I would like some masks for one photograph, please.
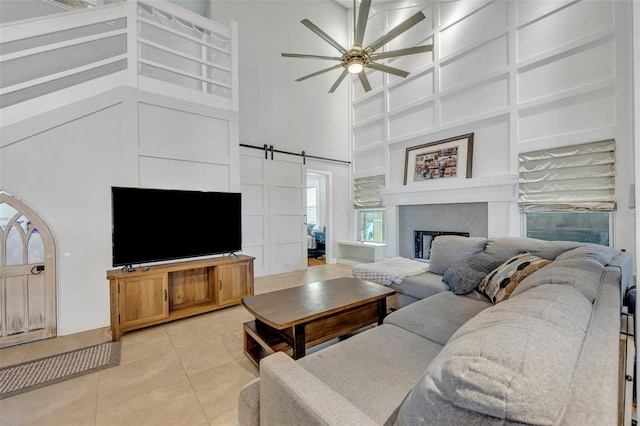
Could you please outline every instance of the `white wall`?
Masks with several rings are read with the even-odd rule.
[[[21,199],[35,210],[51,228],[55,236],[58,253],[58,334],[63,335],[109,325],[109,294],[105,271],[112,268],[111,253],[111,186],[122,186],[223,191],[239,191],[237,114],[134,90],[122,88],[59,109],[49,113],[2,128],[0,156],[0,179],[3,189]],[[206,218],[206,212],[182,212],[190,216],[201,214]]]
[[[377,28],[381,33],[421,9],[428,18],[390,44],[391,49],[434,42],[434,54],[419,54],[393,61],[391,65],[412,72],[406,80],[372,71],[370,78],[375,89],[366,95],[356,84],[353,100],[354,134],[354,177],[386,173],[389,187],[403,186],[405,148],[474,131],[473,178],[518,174],[518,153],[545,148],[563,146],[614,138],[616,142],[616,185],[618,209],[615,215],[615,247],[631,249],[635,246],[635,214],[628,208],[629,186],[635,181],[633,154],[631,1],[590,1],[564,2],[498,1],[484,2],[468,1],[441,2],[419,7],[404,7],[400,2],[377,5],[369,29]],[[520,223],[520,218],[516,208],[512,208],[510,223]],[[517,234],[517,227],[511,227],[510,234]]]
[[[254,146],[273,145],[275,149],[347,161],[350,157],[349,132],[349,86],[346,82],[333,94],[326,93],[341,72],[334,71],[299,83],[295,79],[333,65],[325,61],[285,58],[281,57],[281,52],[300,53],[311,53],[334,56],[338,52],[299,22],[307,17],[340,43],[346,45],[348,22],[346,9],[332,2],[215,1],[211,5],[211,18],[219,22],[237,21],[239,34],[240,128],[240,143]],[[327,220],[327,237],[330,242],[348,238],[351,189],[350,167],[346,165],[308,159],[307,168],[330,174],[330,216]],[[256,258],[256,275],[270,274],[275,264],[284,263],[269,257],[277,254],[264,252],[270,245],[270,237],[267,230],[269,218],[265,216],[265,200],[258,200],[244,219],[253,232],[244,238],[246,247]],[[264,196],[266,186],[256,180],[255,170],[241,176],[244,190]],[[328,248],[328,255],[334,252]]]
[[[267,1],[238,1],[222,2],[214,1],[211,5],[211,18],[218,22],[237,21],[239,34],[240,110],[240,143],[262,146],[266,143],[280,150],[299,152],[304,150],[308,154],[345,160],[349,160],[350,152],[348,141],[348,84],[343,84],[334,94],[326,94],[340,73],[338,70],[300,82],[295,79],[335,64],[319,60],[281,58],[281,52],[331,54],[337,53],[333,48],[300,23],[301,19],[308,18],[339,42],[346,44],[347,18],[345,9],[333,2]]]

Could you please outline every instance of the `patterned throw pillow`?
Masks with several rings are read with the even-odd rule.
[[[545,266],[553,262],[528,253],[522,253],[512,257],[496,268],[481,281],[478,288],[479,291],[484,294],[495,304],[508,299],[512,292],[523,279]]]

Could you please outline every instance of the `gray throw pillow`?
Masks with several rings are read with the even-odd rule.
[[[459,261],[468,259],[471,256],[484,250],[486,243],[486,239],[478,237],[465,237],[453,235],[444,235],[434,238],[431,249],[430,264],[430,272],[441,275],[445,273],[448,268]]]
[[[484,277],[496,267],[502,263],[499,260],[483,252],[471,256],[468,260],[459,261],[446,270],[443,276],[443,280],[454,294],[461,295],[467,294],[475,290]]]

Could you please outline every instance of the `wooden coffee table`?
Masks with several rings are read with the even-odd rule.
[[[303,358],[308,348],[349,333],[376,322],[381,325],[387,311],[386,298],[396,292],[384,286],[359,279],[346,277],[332,280],[311,283],[287,289],[242,298],[242,303],[248,311],[252,313],[256,319],[244,324],[244,351],[248,358],[257,366],[262,358],[278,351],[284,351],[295,359]]]

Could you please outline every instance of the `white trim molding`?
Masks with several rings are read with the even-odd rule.
[[[447,204],[481,202],[517,202],[518,178],[514,174],[504,176],[478,177],[451,183],[445,180],[397,187],[384,188],[380,190],[385,206],[417,205],[430,204]]]

